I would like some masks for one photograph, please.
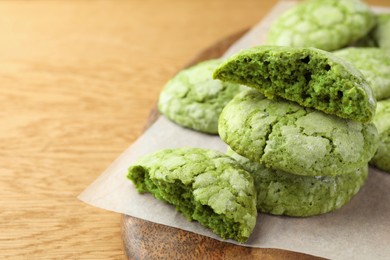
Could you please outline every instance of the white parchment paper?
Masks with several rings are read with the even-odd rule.
[[[346,205],[335,212],[308,218],[296,218],[259,214],[256,227],[250,239],[244,246],[267,248],[277,248],[301,252],[333,259],[390,259],[390,175],[370,167],[369,177],[365,185],[357,195]],[[174,207],[155,199],[149,194],[140,195],[130,181],[126,180],[127,168],[143,155],[165,148],[186,147],[208,148],[225,152],[227,146],[218,137],[204,134],[180,127],[161,116],[142,136],[116,159],[108,169],[85,190],[78,198],[87,203],[97,207],[125,214],[157,223],[175,227],[221,240],[209,230],[194,222],[189,222],[175,211]],[[241,49],[261,44],[264,39],[265,32],[274,18],[295,3],[288,1],[278,4],[263,21],[258,24],[225,53],[225,57]],[[382,12],[390,10],[385,8],[375,8]],[[230,240],[226,242],[236,243]]]

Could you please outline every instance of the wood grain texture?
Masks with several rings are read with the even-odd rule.
[[[192,0],[138,0],[20,1],[0,1],[0,105],[0,208],[0,255],[2,259],[124,259],[120,227],[120,215],[91,207],[77,200],[76,196],[100,174],[140,133],[164,83],[197,53],[218,39],[252,25],[268,12],[276,1]],[[370,1],[370,3],[388,5],[388,1]]]
[[[224,36],[254,24],[272,6],[273,2],[265,4],[252,0],[241,3],[232,0],[198,1],[167,0],[118,1],[1,1],[0,44],[0,203],[0,259],[124,259],[120,225],[121,215],[91,207],[77,200],[76,196],[100,174],[142,131],[148,114],[158,98],[158,93],[166,81],[198,52]],[[237,14],[238,9],[242,10],[243,14]]]
[[[262,249],[245,247],[223,242],[207,237],[175,228],[154,223],[132,217],[124,217],[121,224],[133,232],[127,232],[123,237],[129,259],[241,259],[253,259],[276,260],[284,259],[295,260],[319,260],[325,258],[320,258],[301,253],[270,248]]]

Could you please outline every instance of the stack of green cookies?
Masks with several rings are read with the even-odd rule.
[[[382,170],[390,172],[388,151],[390,151],[389,136],[389,127],[386,123],[390,117],[390,113],[386,108],[390,98],[390,13],[376,13],[366,4],[360,0],[307,0],[301,2],[285,12],[273,22],[267,34],[266,44],[296,47],[313,47],[328,51],[334,51],[335,55],[349,62],[362,72],[373,91],[373,95],[379,102],[377,113],[373,122],[377,126],[379,133],[379,147],[375,157],[370,163]]]
[[[262,46],[242,51],[226,61],[207,61],[183,72],[188,74],[177,76],[182,87],[185,82],[183,94],[174,94],[172,99],[168,94],[181,92],[170,90],[169,83],[159,108],[166,112],[164,105],[184,98],[184,104],[192,104],[186,98],[195,87],[188,83],[191,71],[214,67],[214,77],[221,81],[215,81],[210,85],[229,86],[237,93],[225,107],[218,105],[222,112],[219,118],[217,127],[220,137],[232,148],[225,154],[210,150],[195,148],[166,149],[145,156],[129,169],[127,176],[141,193],[149,192],[155,197],[171,204],[188,219],[197,221],[223,238],[244,242],[248,239],[255,226],[258,211],[277,215],[300,216],[310,216],[325,213],[341,207],[361,188],[368,174],[368,163],[375,153],[378,145],[378,132],[372,121],[375,114],[376,102],[372,91],[364,77],[354,66],[330,53],[312,48]],[[207,73],[198,73],[202,82],[211,82],[211,76]],[[378,149],[377,158],[381,159],[388,150]],[[215,91],[217,96],[230,90]],[[241,90],[241,84],[253,88]],[[178,103],[176,110],[183,111]],[[225,87],[216,87],[221,90]]]
[[[257,207],[259,211],[280,215],[299,216],[309,216],[325,213],[341,207],[359,190],[367,176],[368,163],[376,151],[378,144],[378,135],[376,127],[371,122],[375,114],[376,102],[370,87],[362,74],[350,64],[327,52],[312,48],[263,46],[245,50],[230,58],[218,67],[214,73],[214,77],[223,81],[241,84],[254,88],[237,95],[222,111],[219,121],[219,136],[233,149],[229,153],[243,165],[246,170],[252,173],[257,191]]]
[[[224,239],[234,239],[240,242],[247,241],[255,226],[258,211],[278,215],[303,217],[321,214],[340,208],[350,200],[362,187],[368,174],[368,163],[390,173],[390,47],[390,15],[376,15],[361,0],[312,0],[303,2],[280,16],[270,28],[267,44],[288,46],[263,46],[245,50],[226,60],[208,60],[181,71],[167,83],[160,95],[158,106],[160,112],[172,121],[184,127],[209,134],[218,134],[230,147],[226,154],[211,150],[195,148],[166,149],[144,156],[134,165],[130,167],[127,175],[140,193],[150,193],[156,198],[171,204],[189,220],[197,221]],[[361,47],[340,49],[352,45]]]

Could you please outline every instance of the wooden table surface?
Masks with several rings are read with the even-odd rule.
[[[229,0],[190,0],[74,1],[0,1],[0,144],[0,258],[25,259],[124,259],[120,227],[120,214],[94,208],[77,200],[76,196],[98,176],[114,159],[140,135],[149,112],[157,101],[159,92],[166,81],[198,52],[219,39],[256,23],[272,8],[276,1],[247,0],[243,1]],[[390,5],[386,0],[366,1],[378,5]]]

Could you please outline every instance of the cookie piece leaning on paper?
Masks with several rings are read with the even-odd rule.
[[[277,170],[270,169],[261,164],[251,161],[229,149],[226,153],[237,160],[246,170],[252,174],[257,192],[257,209],[261,212],[277,215],[283,215],[299,217],[303,217],[323,214],[338,209],[347,203],[360,189],[363,185],[368,174],[368,165],[350,173],[334,176],[300,176]]]
[[[269,98],[279,96],[298,103],[302,106],[314,108],[329,114],[333,114],[343,118],[351,119],[365,123],[371,121],[375,113],[376,102],[371,89],[363,75],[350,63],[330,53],[313,48],[306,48],[271,46],[258,46],[240,52],[229,58],[214,71],[214,78],[229,82],[241,84],[251,87],[261,92]]]
[[[243,169],[239,163],[225,154],[215,151],[196,148],[182,148],[178,149],[166,149],[143,157],[134,165],[129,168],[128,177],[134,184],[140,193],[150,192],[156,198],[172,204],[189,220],[195,220],[207,227],[224,239],[233,239],[240,242],[246,242],[255,227],[257,214],[256,205],[256,193],[251,175]]]
[[[266,99],[262,94],[254,90],[248,90],[237,95],[222,111],[219,121],[219,132],[221,139],[231,147],[237,153],[253,161],[263,164],[269,168],[285,171],[296,175],[315,176],[332,176],[349,173],[365,166],[374,154],[378,146],[378,135],[377,130],[373,123],[365,124],[352,120],[344,119],[312,109],[302,107],[295,103],[281,99],[277,100]]]
[[[378,103],[377,112],[373,121],[376,126],[378,130],[379,136],[379,145],[377,150],[375,154],[370,163],[380,169],[390,173],[390,99],[386,100],[380,101]]]
[[[386,99],[390,97],[390,49],[386,49],[370,47],[350,47],[333,52],[333,54],[350,62],[358,69],[360,70],[365,77],[369,83],[373,91],[374,97],[378,100]]]
[[[266,44],[273,45],[303,47],[313,47],[329,51],[335,50],[346,46],[367,34],[375,24],[375,15],[366,4],[359,0],[310,0],[299,4],[284,13],[272,24],[267,36],[267,40]]]
[[[187,69],[181,71],[166,84],[160,95],[158,105],[159,111],[172,121],[182,126],[202,132],[213,134],[218,134],[218,117],[223,108],[240,90],[240,85],[232,83],[227,83],[212,79],[213,70],[222,62],[219,60],[209,60],[200,63]]]

